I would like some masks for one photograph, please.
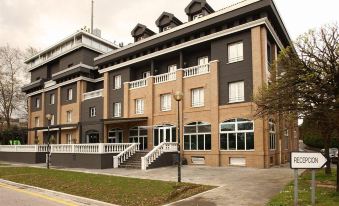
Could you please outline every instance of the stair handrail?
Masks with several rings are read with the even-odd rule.
[[[117,155],[113,157],[113,168],[118,168],[120,164],[127,160],[130,157],[137,151],[139,151],[139,144],[141,143],[134,143],[128,147]]]
[[[176,142],[172,143],[168,142],[162,142],[157,146],[152,149],[148,154],[143,157],[141,157],[141,168],[142,170],[146,170],[149,165],[159,157],[162,153],[166,152],[177,151],[177,147],[176,149],[177,144]]]

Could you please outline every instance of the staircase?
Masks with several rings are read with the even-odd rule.
[[[147,154],[148,154],[149,151],[137,151],[136,153],[129,158],[124,162],[119,165],[120,168],[126,168],[137,169],[141,169],[141,157],[143,157]]]

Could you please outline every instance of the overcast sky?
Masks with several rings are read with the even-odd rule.
[[[84,26],[90,26],[90,16],[91,0],[0,0],[0,46],[8,43],[13,46],[24,48],[31,46],[40,49],[45,48],[71,34]],[[123,42],[126,44],[132,42],[131,31],[138,22],[144,24],[154,31],[158,32],[154,22],[160,15],[164,11],[172,13],[182,21],[186,23],[187,17],[183,10],[191,0],[95,0],[94,11],[94,27],[102,30],[102,36],[109,41]],[[326,23],[339,22],[339,0],[275,0],[276,5],[292,39],[294,39],[300,34],[310,29]],[[208,0],[209,3],[216,11],[238,0]]]

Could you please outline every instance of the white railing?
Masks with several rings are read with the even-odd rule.
[[[205,65],[200,65],[187,68],[184,69],[184,77],[189,77],[203,74],[210,73],[210,65],[208,64],[203,64]]]
[[[155,78],[154,80],[154,84],[157,84],[165,82],[172,81],[176,80],[176,71],[172,71],[174,72],[168,72],[170,73],[161,74],[153,77]]]
[[[54,153],[80,153],[93,154],[114,153],[120,153],[133,144],[134,143],[96,143],[94,144],[56,144],[51,145],[51,152]]]
[[[0,145],[0,152],[47,152],[47,145]]]
[[[142,170],[146,170],[149,165],[153,162],[162,154],[166,152],[176,152],[177,150],[177,143],[162,142],[157,146],[151,150],[148,154],[141,158],[141,166]]]
[[[147,86],[147,79],[139,79],[141,80],[137,80],[135,81],[129,82],[129,89],[134,89],[143,87]]]
[[[99,97],[102,97],[103,91],[103,89],[99,89],[101,90],[97,90],[90,92],[84,93],[83,95],[83,99],[86,100]]]
[[[127,160],[130,157],[138,151],[139,151],[139,144],[141,143],[132,143],[132,144],[119,154],[118,155],[113,157],[113,168],[118,168],[120,164]]]

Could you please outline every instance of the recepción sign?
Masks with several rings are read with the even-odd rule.
[[[291,155],[290,165],[292,169],[317,169],[321,168],[326,164],[327,160],[322,153],[314,152],[292,152]]]

